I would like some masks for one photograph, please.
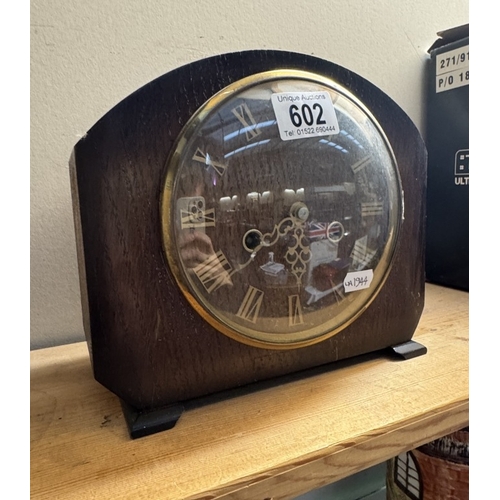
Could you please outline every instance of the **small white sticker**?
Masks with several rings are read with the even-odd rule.
[[[343,283],[344,285],[345,292],[351,292],[360,290],[365,289],[370,287],[373,277],[373,272],[372,268],[367,270],[352,272],[347,273]]]
[[[441,54],[436,57],[436,93],[438,93],[469,85],[469,45]]]
[[[329,93],[325,91],[319,91],[317,92],[289,92],[272,94],[271,99],[276,117],[281,139],[285,141],[304,138],[338,134],[339,128],[336,112]]]

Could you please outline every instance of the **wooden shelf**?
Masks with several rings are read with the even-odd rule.
[[[428,347],[428,354],[402,362],[385,356],[368,356],[354,362],[342,362],[330,370],[320,370],[305,378],[185,412],[172,430],[134,440],[130,440],[118,399],[93,379],[86,343],[73,344],[31,352],[31,499],[163,499],[287,499],[328,484],[468,425],[469,409],[468,293],[427,284],[425,309],[414,339]]]

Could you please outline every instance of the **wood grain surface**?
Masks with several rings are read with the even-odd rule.
[[[282,385],[186,411],[173,429],[136,440],[130,440],[118,399],[93,379],[87,346],[81,343],[34,351],[31,355],[31,498],[36,499],[253,499],[288,499],[337,480],[468,425],[468,293],[438,286],[426,284],[426,307],[414,338],[428,348],[428,354],[406,361],[376,355],[337,364],[333,367]]]

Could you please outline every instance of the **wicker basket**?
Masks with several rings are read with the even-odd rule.
[[[387,499],[392,500],[469,500],[469,432],[467,428],[451,434],[391,459],[388,464],[387,475]]]

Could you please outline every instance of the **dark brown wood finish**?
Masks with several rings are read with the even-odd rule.
[[[217,56],[187,65],[168,73],[137,90],[108,112],[74,148],[71,162],[72,182],[85,327],[95,378],[124,401],[139,409],[149,409],[292,373],[405,342],[412,338],[424,305],[424,239],[426,150],[416,127],[398,105],[379,89],[360,76],[333,63],[306,55],[279,51],[248,51]],[[391,272],[381,291],[365,312],[352,324],[334,337],[309,347],[286,350],[269,350],[245,345],[229,338],[208,325],[190,306],[178,288],[164,256],[160,215],[160,201],[169,153],[183,125],[208,98],[229,84],[248,75],[279,68],[287,68],[311,71],[332,78],[348,89],[366,105],[385,131],[398,162],[404,193],[404,220]]]

